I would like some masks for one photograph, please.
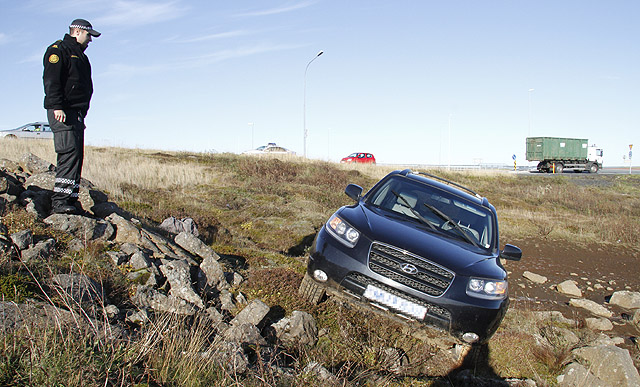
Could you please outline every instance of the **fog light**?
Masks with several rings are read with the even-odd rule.
[[[318,281],[322,282],[326,282],[328,278],[327,274],[324,271],[320,270],[315,270],[313,273],[314,278]]]
[[[474,343],[479,340],[479,336],[475,333],[471,332],[467,332],[462,335],[463,342],[464,341],[470,344]]]

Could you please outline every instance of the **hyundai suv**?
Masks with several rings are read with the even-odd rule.
[[[500,260],[520,260],[522,253],[519,248],[509,244],[499,251],[498,219],[495,208],[485,198],[458,184],[430,174],[405,170],[392,172],[377,183],[364,196],[362,187],[349,183],[344,192],[356,203],[341,208],[332,215],[316,236],[310,251],[307,270],[299,289],[299,294],[309,302],[319,303],[328,290],[343,292],[361,301],[404,317],[446,330],[452,335],[468,343],[486,342],[497,329],[509,306],[507,274]]]

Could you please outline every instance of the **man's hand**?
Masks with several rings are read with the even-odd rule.
[[[66,115],[64,111],[62,110],[54,110],[54,118],[58,121],[64,123],[66,119]]]

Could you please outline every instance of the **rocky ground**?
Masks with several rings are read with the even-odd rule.
[[[72,324],[78,321],[78,309],[91,326],[109,325],[96,331],[107,332],[120,340],[132,336],[127,327],[144,325],[155,312],[207,318],[217,333],[206,356],[215,356],[223,367],[242,374],[253,366],[246,344],[262,346],[276,352],[280,346],[314,346],[319,334],[316,322],[308,312],[296,310],[287,315],[274,315],[268,306],[258,298],[248,302],[242,293],[233,291],[244,280],[240,274],[223,270],[218,254],[200,240],[192,223],[169,219],[163,234],[147,229],[86,180],[81,186],[80,202],[87,212],[83,215],[50,215],[50,195],[54,177],[53,166],[31,155],[26,155],[19,161],[0,160],[0,213],[13,206],[22,206],[51,228],[70,235],[69,248],[81,250],[90,240],[103,241],[111,246],[107,255],[115,267],[127,272],[127,278],[135,284],[128,308],[114,305],[97,281],[80,273],[56,274],[46,280],[46,287],[62,295],[62,305],[28,302],[20,304],[6,302],[0,303],[0,331],[16,330],[35,318]],[[537,311],[536,318],[558,321],[563,324],[576,326],[582,324],[601,335],[574,350],[574,359],[558,378],[558,384],[564,386],[601,385],[640,386],[637,338],[640,321],[640,283],[637,254],[618,247],[567,247],[551,240],[516,241],[523,251],[523,261],[508,263],[512,307]],[[56,241],[52,239],[37,240],[29,228],[9,234],[4,226],[0,231],[0,245],[5,255],[25,263],[50,260],[55,254]],[[455,379],[459,385],[532,385],[534,381],[481,379],[459,368],[471,357],[481,355],[481,349],[466,349],[450,340],[440,340],[442,352],[451,358],[451,367],[457,369]],[[330,383],[343,383],[321,365],[311,362],[305,370]],[[393,354],[390,368],[401,369],[401,355]]]

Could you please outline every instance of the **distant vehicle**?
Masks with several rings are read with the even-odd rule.
[[[561,173],[566,169],[571,169],[575,172],[580,172],[584,171],[592,173],[597,173],[602,168],[603,160],[603,150],[593,145],[589,147],[587,139],[547,137],[528,137],[526,140],[526,155],[527,161],[538,161],[537,170],[541,172],[556,173]]]
[[[279,146],[274,143],[268,143],[267,145],[259,147],[255,149],[243,152],[243,154],[252,154],[256,155],[265,154],[271,154],[275,155],[280,154],[284,154],[295,155],[295,152],[281,146]]]
[[[44,122],[33,122],[22,126],[15,129],[5,130],[0,131],[0,138],[32,138],[51,139],[53,138],[53,134],[48,123]]]
[[[356,152],[349,155],[341,159],[340,163],[367,163],[376,164],[376,161],[374,155],[370,153],[360,153]]]

